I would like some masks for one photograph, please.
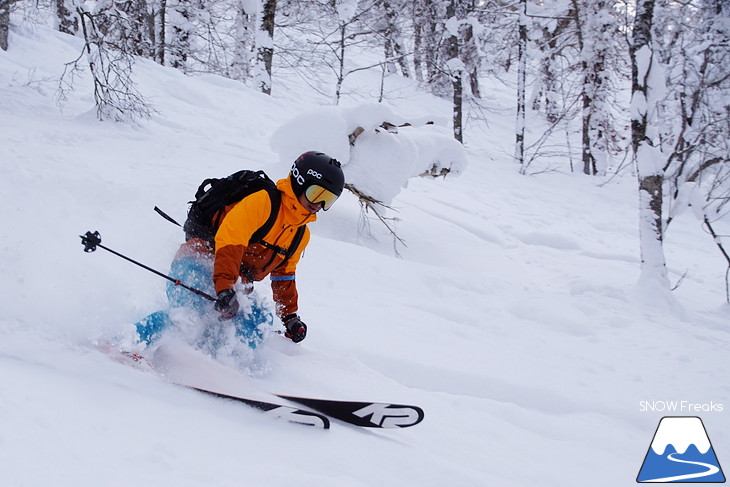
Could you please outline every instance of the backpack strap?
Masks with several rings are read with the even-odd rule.
[[[306,230],[306,225],[303,225],[298,228],[288,248],[284,248],[264,241],[263,239],[269,232],[272,228],[277,218],[281,203],[281,192],[277,189],[267,189],[271,200],[271,212],[269,217],[265,223],[254,233],[249,241],[249,245],[255,243],[274,251],[275,253],[283,256],[284,258],[277,268],[284,266],[295,253],[300,245]],[[249,282],[253,282],[253,278],[249,270],[242,265],[240,269],[242,274],[248,278]]]
[[[280,265],[281,266],[285,265],[288,261],[294,254],[297,250],[303,238],[304,234],[306,230],[306,225],[302,225],[304,226],[299,227],[287,251],[284,259]]]
[[[269,232],[272,228],[277,218],[281,203],[281,192],[275,188],[265,188],[269,196],[271,203],[271,210],[269,216],[262,226],[253,233],[247,245],[254,243],[264,243],[263,239]],[[222,220],[223,215],[221,210],[214,218],[213,223],[213,236],[215,235]],[[201,187],[202,189],[206,182]]]
[[[253,243],[264,243],[263,239],[269,232],[272,228],[277,218],[281,203],[281,191],[275,188],[270,189],[266,189],[271,201],[271,209],[269,217],[263,225],[257,230],[253,234],[249,241],[249,245]]]
[[[271,258],[266,267],[271,264],[276,255],[276,254],[283,255],[284,258],[277,268],[284,267],[292,256],[295,254],[302,241],[306,228],[306,224],[298,228],[288,249],[283,248],[263,241],[263,240],[257,243],[269,249],[274,250],[275,254]],[[253,275],[249,269],[242,264],[240,267],[240,273],[246,277],[252,284],[254,281]]]
[[[256,243],[268,249],[273,250],[275,253],[283,256],[284,260],[279,266],[283,265],[287,260],[293,256],[301,242],[305,231],[306,225],[305,225],[298,228],[293,238],[289,248],[284,248],[277,245],[271,244],[262,240]]]

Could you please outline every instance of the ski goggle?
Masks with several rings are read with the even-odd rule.
[[[310,185],[305,191],[305,196],[308,202],[312,204],[322,204],[325,211],[328,210],[337,199],[338,195],[319,185]]]

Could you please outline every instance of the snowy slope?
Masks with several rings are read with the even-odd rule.
[[[56,77],[81,48],[77,41],[42,28],[17,25],[11,30],[10,51],[0,53],[0,189],[3,210],[0,293],[4,311],[0,324],[0,452],[3,486],[125,486],[135,483],[165,486],[443,486],[612,486],[633,483],[660,417],[668,412],[641,412],[640,401],[684,400],[697,404],[723,404],[724,411],[675,413],[702,416],[721,464],[730,464],[729,306],[724,303],[723,262],[713,243],[689,212],[674,221],[666,245],[672,281],[687,273],[670,302],[634,289],[639,270],[635,181],[628,175],[600,187],[594,178],[556,173],[520,177],[509,159],[512,117],[495,118],[487,132],[471,131],[463,175],[444,179],[412,179],[391,204],[398,209],[396,229],[407,245],[397,245],[375,220],[364,234],[356,199],[347,195],[311,226],[314,235],[298,270],[301,312],[311,332],[300,346],[272,337],[246,370],[213,360],[172,339],[162,345],[155,358],[171,377],[233,393],[275,392],[420,404],[427,413],[423,424],[398,431],[364,431],[338,424],[326,432],[274,421],[253,410],[176,387],[149,373],[115,363],[96,349],[95,342],[118,334],[165,303],[164,281],[107,253],[83,254],[78,234],[97,229],[108,246],[165,272],[182,233],[151,211],[156,204],[180,220],[199,181],[250,166],[283,177],[284,166],[270,137],[297,116],[319,110],[321,102],[293,80],[272,99],[218,77],[190,78],[142,60],[136,67],[141,89],[160,113],[136,126],[95,122],[89,90],[79,90],[61,112],[54,103]],[[400,95],[390,109],[417,120],[449,120],[448,104],[425,96],[405,80],[389,80]],[[510,92],[495,85],[490,92],[505,109],[511,106]]]

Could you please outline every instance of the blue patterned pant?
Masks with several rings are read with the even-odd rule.
[[[240,309],[236,316],[229,320],[219,320],[220,314],[214,310],[212,302],[182,287],[169,282],[166,291],[169,304],[169,310],[161,310],[151,314],[135,324],[141,342],[151,344],[167,330],[175,328],[198,346],[215,355],[215,351],[224,346],[234,337],[254,349],[263,339],[262,327],[271,326],[273,322],[272,313],[255,297],[238,294]],[[197,256],[189,256],[179,257],[173,260],[169,275],[183,283],[211,295],[216,295],[212,281],[213,259],[204,254]]]

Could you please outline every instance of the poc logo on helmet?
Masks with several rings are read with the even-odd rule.
[[[299,185],[305,185],[305,179],[302,175],[295,163],[290,170],[292,175]],[[307,172],[308,177],[310,175],[318,179],[322,179],[322,174],[310,168]]]
[[[292,167],[291,169],[291,173],[292,175],[299,185],[303,185],[305,184],[305,180],[304,178],[299,171],[299,170],[295,163]]]

